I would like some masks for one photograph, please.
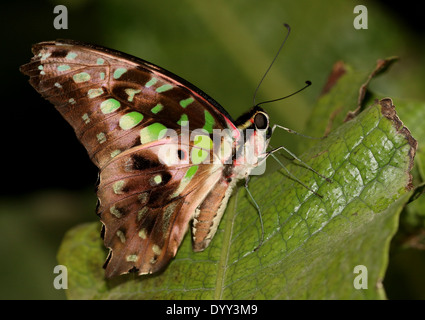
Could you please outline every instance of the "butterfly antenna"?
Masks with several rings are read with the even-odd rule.
[[[291,29],[289,25],[285,23],[283,25],[286,27],[287,31],[287,33],[277,53],[266,71],[260,81],[254,93],[253,100],[253,106],[257,105],[255,101],[257,93],[263,81],[267,75],[272,66],[279,55],[285,43],[289,36]]]
[[[306,85],[302,88],[298,90],[293,93],[283,97],[275,99],[262,102],[257,104],[256,106],[259,106],[263,104],[279,101],[290,97],[302,91],[308,87],[312,84],[310,80],[309,82],[308,79],[305,83]]]

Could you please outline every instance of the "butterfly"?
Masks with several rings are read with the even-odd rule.
[[[201,90],[174,74],[147,61],[104,47],[67,40],[37,43],[31,48],[34,56],[29,63],[21,66],[20,71],[30,77],[29,82],[44,98],[51,102],[73,128],[77,137],[86,149],[92,161],[99,169],[97,213],[103,225],[101,233],[106,247],[110,249],[105,265],[105,276],[110,277],[131,272],[142,274],[154,273],[164,268],[176,254],[190,223],[192,228],[193,250],[197,252],[207,248],[215,234],[233,189],[239,180],[247,179],[251,172],[261,164],[265,158],[272,131],[267,113],[257,105],[235,120],[213,99]]]

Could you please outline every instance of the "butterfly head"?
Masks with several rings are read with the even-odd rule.
[[[264,133],[268,140],[271,136],[272,132],[270,125],[269,116],[260,106],[256,106],[244,114],[239,117],[235,122],[235,124],[239,130],[244,131],[248,130],[248,129]]]
[[[242,163],[241,159],[243,159],[245,163],[253,167],[257,166],[265,156],[272,132],[272,128],[271,128],[268,114],[259,106],[255,106],[249,111],[238,118],[235,123],[241,134],[242,139],[239,144],[237,155],[238,160]]]

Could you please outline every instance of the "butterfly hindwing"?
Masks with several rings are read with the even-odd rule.
[[[98,212],[105,227],[104,238],[105,245],[111,249],[111,254],[106,267],[106,275],[111,276],[127,272],[133,269],[142,274],[154,272],[160,269],[174,257],[197,207],[202,203],[212,187],[216,184],[222,174],[222,166],[201,163],[196,165],[183,163],[178,166],[168,166],[162,163],[169,161],[170,155],[161,153],[160,148],[164,146],[163,141],[156,141],[129,150],[117,156],[105,166],[100,175],[100,183],[98,189],[99,204]],[[168,150],[174,151],[182,147],[180,143],[170,138],[166,145]],[[187,149],[197,149],[192,145]]]

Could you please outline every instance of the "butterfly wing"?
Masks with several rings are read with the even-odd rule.
[[[131,149],[119,155],[106,165],[100,175],[98,194],[100,201],[98,212],[105,227],[104,240],[106,246],[112,249],[106,268],[106,277],[127,272],[132,269],[137,269],[140,274],[155,272],[160,269],[174,257],[197,207],[203,202],[211,187],[215,185],[222,175],[222,166],[211,164],[185,164],[170,166],[162,164],[170,159],[165,159],[160,149],[166,144],[168,150],[175,150],[182,147],[181,143],[175,139],[164,139]],[[190,146],[191,150],[198,147]]]
[[[230,129],[228,137],[237,132],[230,117],[223,108],[203,92],[172,73],[140,59],[113,50],[66,40],[40,43],[33,46],[34,57],[31,62],[21,67],[22,72],[30,76],[30,83],[45,98],[54,104],[57,109],[72,126],[77,136],[87,150],[90,157],[100,170],[100,182],[98,190],[99,204],[98,212],[105,227],[104,237],[105,245],[112,249],[106,268],[108,276],[127,272],[136,268],[141,274],[157,271],[174,256],[187,228],[188,222],[192,219],[197,208],[222,176],[223,164],[204,163],[207,156],[216,157],[217,151],[196,140],[177,141],[171,130],[181,137],[200,129],[210,140],[214,129]],[[162,146],[175,151],[171,157],[185,158],[186,163],[170,162],[169,155],[158,156]]]

